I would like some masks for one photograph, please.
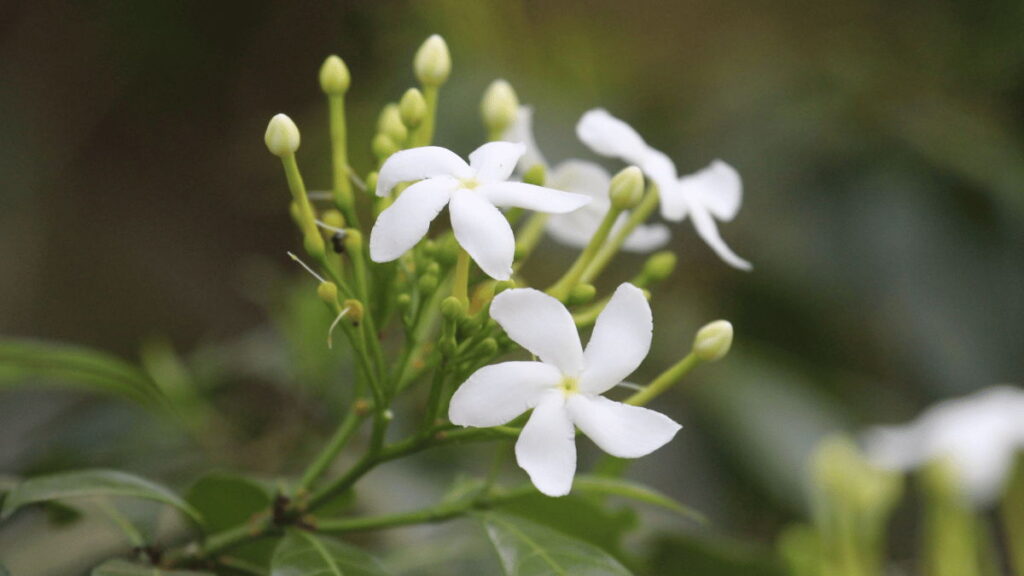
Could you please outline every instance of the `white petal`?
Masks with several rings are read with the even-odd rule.
[[[576,130],[578,138],[596,153],[606,156],[616,157],[633,164],[640,165],[647,157],[650,148],[640,135],[630,126],[623,121],[613,116],[604,109],[595,109],[587,112],[583,115],[577,125]]]
[[[563,393],[559,391],[553,391],[548,393],[535,409],[523,429],[515,446],[515,451],[518,464],[527,472],[531,480],[539,491],[549,496],[563,496],[569,493],[571,488],[576,466],[575,430],[565,410]]]
[[[387,158],[379,172],[376,191],[376,196],[386,196],[397,183],[445,175],[457,178],[467,178],[472,176],[472,172],[467,164],[459,156],[447,149],[435,146],[428,146],[399,151]]]
[[[452,397],[449,409],[449,418],[452,423],[463,426],[490,427],[504,424],[537,405],[543,391],[558,386],[562,379],[561,372],[553,366],[539,362],[506,362],[484,367],[476,371],[457,389]]]
[[[639,366],[650,350],[653,326],[652,311],[642,291],[630,283],[620,285],[598,317],[590,340],[584,353],[584,369],[580,376],[579,384],[581,391],[591,394],[600,394],[619,384]]]
[[[552,168],[547,175],[546,186],[560,190],[588,195],[596,199],[600,198],[608,199],[611,176],[603,167],[593,162],[572,159],[563,162]]]
[[[651,224],[649,225],[640,225],[627,237],[622,246],[623,251],[643,253],[649,252],[664,246],[670,240],[671,234],[669,228],[661,224]],[[622,215],[616,225],[616,228],[626,221],[625,215]],[[614,227],[612,233],[616,233]]]
[[[459,185],[458,181],[450,177],[442,176],[421,181],[409,187],[402,192],[392,205],[379,215],[371,231],[370,240],[370,251],[371,259],[376,262],[385,262],[394,260],[413,247],[428,232],[430,223],[450,200],[451,194]]]
[[[547,167],[547,163],[535,140],[532,125],[532,108],[525,106],[520,106],[515,120],[503,134],[502,139],[509,142],[517,142],[525,145],[525,151],[518,163],[519,169],[524,172],[536,165]]]
[[[490,142],[481,146],[469,155],[470,166],[478,180],[482,182],[490,182],[495,181],[504,182],[509,178],[526,149],[525,145],[521,143],[505,142]]]
[[[736,255],[726,244],[719,234],[716,223],[704,207],[698,204],[692,204],[689,210],[691,219],[699,236],[716,252],[723,261],[736,268],[748,271],[752,269],[752,264]]]
[[[511,277],[515,248],[515,242],[512,230],[504,215],[481,194],[474,190],[460,189],[453,194],[449,208],[454,235],[459,243],[486,274],[497,280],[506,280]]]
[[[645,175],[653,181],[658,186],[659,190],[665,190],[677,185],[677,172],[674,164],[669,157],[662,152],[650,148],[647,153],[637,165]]]
[[[583,364],[583,354],[577,330],[571,315],[564,305],[556,299],[535,289],[525,288],[506,290],[495,297],[490,308],[490,314],[501,326],[510,338],[546,363],[557,366],[565,375],[577,376]]]
[[[602,449],[610,455],[622,458],[635,458],[647,455],[670,441],[681,428],[679,424],[662,414],[652,410],[612,401],[604,397],[575,394],[568,399],[566,406],[573,423]]]
[[[551,213],[565,213],[574,211],[591,202],[591,197],[586,195],[573,193],[519,182],[492,182],[480,186],[475,190],[480,194],[485,195],[492,204],[503,207],[517,207],[535,211]]]
[[[742,202],[742,180],[737,171],[730,165],[720,160],[716,160],[698,172],[680,179],[679,184],[684,190],[706,207],[708,211],[718,219],[727,222],[732,220],[738,212]]]

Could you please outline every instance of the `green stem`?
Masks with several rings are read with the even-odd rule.
[[[549,218],[549,214],[537,212],[533,214],[526,222],[517,235],[517,242],[516,251],[519,257],[513,268],[517,271],[529,257],[543,236],[546,224]]]
[[[422,122],[415,133],[415,137],[410,140],[417,146],[429,146],[433,139],[436,121],[438,97],[439,91],[437,86],[423,86],[422,91],[427,107],[426,113]]]
[[[316,217],[308,197],[307,192],[298,167],[295,155],[291,154],[281,157],[289,187],[293,197],[293,201],[298,205],[304,239],[304,246],[307,252],[318,261],[323,261],[325,256],[325,247],[323,239],[315,223]]]
[[[580,278],[582,283],[591,283],[606,267],[620,250],[626,239],[635,229],[647,219],[658,205],[659,201],[659,195],[656,186],[651,185],[641,202],[631,212],[625,224],[600,251]]]
[[[566,300],[572,290],[582,278],[584,274],[604,244],[621,211],[613,207],[608,210],[588,244],[571,267],[560,280],[547,290],[548,294],[560,300]]]
[[[537,492],[533,485],[526,485],[518,488],[490,496],[457,502],[445,503],[415,511],[395,514],[361,518],[349,518],[318,521],[316,527],[318,532],[341,533],[387,529],[402,526],[440,522],[461,516],[473,510],[482,509],[496,506],[513,499]]]
[[[647,387],[628,398],[625,403],[636,406],[643,406],[667,390],[702,361],[692,352],[654,379]]]
[[[328,95],[330,132],[332,148],[333,187],[334,202],[345,217],[347,226],[361,229],[356,211],[352,185],[349,175],[350,170],[347,154],[347,127],[344,95]]]
[[[308,489],[328,468],[347,443],[363,419],[363,415],[358,411],[353,402],[353,406],[337,429],[330,441],[303,475],[295,493],[300,493]]]
[[[452,295],[468,305],[468,290],[469,278],[470,256],[460,245],[454,275],[454,282],[452,288]]]
[[[246,523],[210,536],[199,553],[200,558],[211,558],[222,552],[246,542],[268,536],[277,530],[268,514],[267,516],[256,523]]]

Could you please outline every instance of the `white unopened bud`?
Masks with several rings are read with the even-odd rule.
[[[285,114],[277,114],[271,120],[268,125],[265,135],[265,143],[269,151],[273,154],[279,157],[288,156],[295,153],[300,145],[300,134],[298,129],[294,122]]]
[[[641,200],[644,189],[644,179],[643,174],[637,166],[628,166],[613,177],[610,184],[609,195],[613,206],[619,210],[628,210],[634,208]]]
[[[346,65],[342,59],[335,55],[331,55],[324,62],[320,70],[319,79],[322,90],[329,95],[344,95],[347,91],[350,85],[350,73]]]
[[[693,346],[693,352],[701,361],[711,362],[719,360],[729,352],[733,339],[733,326],[727,320],[717,320],[706,325],[697,332]]]
[[[518,112],[519,102],[515,91],[507,81],[500,79],[492,82],[485,92],[481,104],[481,113],[485,126],[494,133],[501,134],[515,121]]]
[[[410,129],[415,129],[421,124],[427,112],[427,106],[423,94],[417,88],[409,88],[400,100],[399,107],[402,123]]]
[[[436,34],[429,37],[418,50],[414,59],[414,72],[420,82],[426,86],[439,86],[447,80],[450,74],[452,62],[447,44],[441,36]]]
[[[394,142],[399,144],[405,141],[408,135],[408,131],[402,120],[398,104],[391,103],[385,106],[382,110],[378,120],[378,132],[386,135]]]

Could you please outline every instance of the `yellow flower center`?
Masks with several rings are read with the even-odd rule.
[[[464,188],[472,190],[479,186],[480,182],[475,178],[461,178],[461,183]]]
[[[579,386],[577,378],[568,377],[564,377],[559,386],[559,387],[567,397],[568,396],[579,392]]]

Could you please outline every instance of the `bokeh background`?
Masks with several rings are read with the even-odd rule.
[[[654,291],[655,349],[635,380],[643,381],[685,353],[693,332],[706,321],[727,317],[736,327],[735,351],[725,362],[700,369],[659,406],[686,426],[672,445],[635,466],[634,475],[709,515],[711,526],[697,527],[658,515],[644,516],[643,528],[665,534],[663,549],[692,551],[687,567],[757,564],[781,526],[805,515],[804,460],[822,434],[908,419],[931,401],[1022,378],[1024,334],[1024,3],[1011,1],[665,2],[576,1],[244,2],[35,0],[0,4],[0,334],[90,345],[145,364],[164,378],[190,380],[211,393],[226,440],[191,438],[128,404],[70,391],[0,390],[0,473],[9,476],[98,464],[150,473],[180,487],[212,463],[271,476],[293,473],[335,421],[322,399],[335,397],[348,360],[322,351],[322,317],[308,280],[284,255],[299,244],[286,212],[289,197],[278,163],[262,145],[267,119],[287,111],[303,130],[299,162],[311,189],[328,184],[326,110],[316,81],[319,64],[331,52],[344,57],[354,77],[348,99],[354,164],[366,170],[378,108],[412,86],[411,55],[427,35],[440,32],[451,46],[455,72],[442,93],[437,142],[465,154],[485,139],[478,113],[479,96],[491,80],[505,77],[534,109],[537,139],[550,160],[592,156],[574,138],[573,125],[585,110],[600,105],[628,121],[687,172],[722,157],[745,178],[744,205],[737,219],[721,228],[728,243],[756,267],[747,274],[722,264],[684,222],[673,234],[681,265],[671,280]],[[117,540],[99,528],[53,528],[41,517],[26,515],[0,529],[0,557],[31,574],[73,574]],[[370,502],[419,503],[451,476],[400,470],[383,474],[365,496]],[[387,551],[400,541],[412,552],[389,560],[410,574],[446,573],[444,554],[427,555],[440,529],[367,540]],[[526,270],[539,284],[554,277],[574,254],[549,242]],[[631,276],[642,260],[621,258],[602,287]],[[57,543],[82,547],[70,561],[45,553]]]

